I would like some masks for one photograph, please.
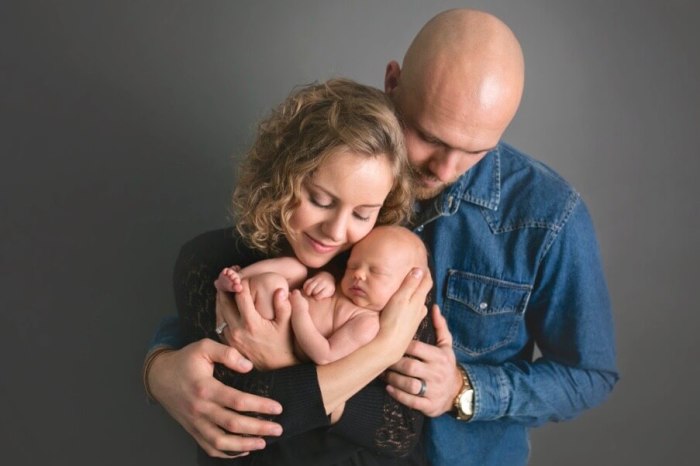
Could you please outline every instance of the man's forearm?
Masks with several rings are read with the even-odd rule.
[[[612,389],[618,378],[617,373],[613,370],[584,369],[569,367],[542,358],[534,363],[519,362],[507,363],[500,366],[476,365],[465,365],[475,391],[474,421],[495,420],[506,418],[530,426],[536,426],[548,421],[559,421],[573,418],[584,410],[602,403]]]
[[[154,362],[162,353],[182,348],[185,342],[180,328],[178,316],[165,316],[158,325],[154,334],[149,343],[148,351],[144,360],[142,372],[142,377],[146,394],[151,402],[157,401],[152,390],[152,385],[149,377]]]

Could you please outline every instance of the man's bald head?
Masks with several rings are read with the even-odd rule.
[[[479,108],[497,111],[509,123],[516,111],[522,94],[524,79],[524,64],[520,44],[508,26],[494,16],[480,11],[464,9],[455,9],[438,14],[425,25],[413,41],[404,58],[402,76],[405,85],[418,92],[438,87],[440,81],[448,81],[450,87],[459,87],[463,97]]]
[[[408,49],[401,68],[395,61],[388,64],[385,84],[407,125],[407,141],[409,157],[423,183],[418,189],[418,195],[423,198],[435,195],[480,160],[487,151],[495,146],[515,114],[521,99],[524,82],[524,66],[522,52],[518,41],[510,29],[499,19],[487,13],[469,9],[457,9],[443,12],[431,19],[420,31]],[[421,139],[444,149],[441,154],[420,145]],[[412,140],[411,130],[415,130],[416,140]],[[460,152],[467,157],[460,158],[455,155]]]

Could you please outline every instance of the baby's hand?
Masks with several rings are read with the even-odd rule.
[[[304,282],[303,289],[306,295],[318,300],[331,297],[335,291],[335,284],[334,277],[329,272],[321,271]]]
[[[241,279],[242,279],[239,273],[241,269],[240,266],[234,266],[236,265],[223,269],[216,281],[213,283],[217,289],[221,291],[237,293],[242,290]]]

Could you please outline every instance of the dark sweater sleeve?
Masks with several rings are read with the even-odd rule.
[[[219,341],[215,331],[215,307],[216,291],[213,282],[223,268],[234,264],[243,266],[264,258],[241,245],[233,236],[231,229],[206,233],[195,238],[182,247],[174,269],[174,288],[178,313],[187,343],[207,338]],[[283,405],[283,413],[275,417],[265,417],[279,423],[283,426],[284,438],[329,424],[323,404],[315,366],[311,364],[303,364],[272,371],[262,372],[254,370],[245,374],[239,374],[217,363],[214,373],[217,379],[237,389],[276,400]]]

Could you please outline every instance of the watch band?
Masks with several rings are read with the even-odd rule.
[[[462,378],[463,382],[462,387],[455,398],[453,403],[456,414],[456,418],[459,420],[470,420],[473,414],[473,396],[474,392],[467,373],[463,366],[457,363],[457,368]],[[464,410],[463,401],[468,403],[468,408]]]

